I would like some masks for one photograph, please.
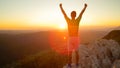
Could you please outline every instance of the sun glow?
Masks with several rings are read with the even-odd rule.
[[[63,37],[65,41],[66,39],[65,35],[64,37]]]
[[[59,27],[59,29],[63,29],[62,30],[67,28],[67,25],[65,24],[60,24]]]
[[[70,16],[70,12],[74,10],[77,12],[77,16],[81,12],[84,6],[84,3],[87,3],[88,5],[88,6],[84,13],[80,23],[81,26],[109,26],[107,27],[115,26],[119,26],[120,24],[120,9],[118,9],[120,4],[119,5],[120,0],[115,1],[103,0],[88,0],[84,1],[76,0],[75,1],[73,0],[67,1],[69,0],[63,1],[65,0],[43,0],[45,1],[39,0],[34,0],[36,1],[28,0],[30,1],[24,0],[25,1],[17,0],[0,0],[0,10],[2,10],[2,12],[0,14],[0,29],[19,29],[38,29],[38,28],[43,30],[46,29],[58,29],[63,30],[67,28],[65,20],[63,15],[60,9],[59,4],[62,3],[65,11],[69,18]],[[107,7],[104,7],[105,6]],[[9,10],[10,9],[12,10]],[[108,12],[109,11],[111,12]]]

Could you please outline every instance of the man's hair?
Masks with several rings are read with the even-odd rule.
[[[76,11],[72,11],[71,13],[71,17],[74,18],[76,17]]]

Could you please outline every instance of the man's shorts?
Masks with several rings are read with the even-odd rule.
[[[78,49],[79,43],[79,37],[69,37],[68,42],[68,52],[71,53],[73,53],[71,52],[75,50]]]

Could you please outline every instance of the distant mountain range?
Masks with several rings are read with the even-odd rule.
[[[115,28],[113,29],[115,30],[120,30],[120,26],[119,26]]]

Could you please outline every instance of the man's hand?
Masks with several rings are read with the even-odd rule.
[[[61,2],[59,6],[62,7],[62,3]]]
[[[87,4],[85,2],[84,6],[87,7]]]

